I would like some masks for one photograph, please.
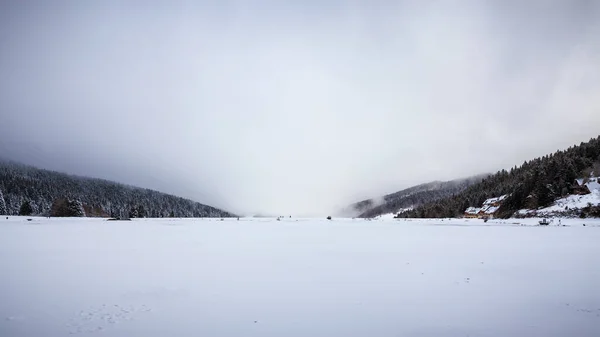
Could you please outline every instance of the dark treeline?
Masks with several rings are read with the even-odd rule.
[[[480,181],[486,174],[469,178],[443,182],[437,181],[415,186],[383,197],[383,202],[378,205],[374,205],[372,200],[368,200],[362,201],[353,205],[354,209],[358,210],[362,213],[358,216],[367,218],[385,214],[398,212],[399,210],[417,206],[453,195]]]
[[[0,160],[0,214],[15,215],[69,216],[156,217],[225,217],[233,215],[221,210],[186,199],[147,189],[138,188],[100,179],[75,176],[37,168],[7,161]]]
[[[575,179],[600,174],[600,136],[577,146],[532,160],[524,162],[521,166],[512,168],[508,171],[503,170],[482,180],[478,183],[469,187],[463,191],[452,196],[428,203],[399,215],[401,217],[431,218],[452,217],[461,216],[467,207],[480,207],[485,199],[506,194],[510,194],[496,214],[497,217],[506,218],[511,217],[518,209],[535,209],[551,205],[554,200],[566,196],[571,193]]]

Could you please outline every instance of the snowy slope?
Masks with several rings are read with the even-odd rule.
[[[592,221],[584,228],[580,219],[565,220],[567,226],[534,227],[535,219],[491,221],[456,219],[395,220],[307,219],[186,219],[136,219],[130,222],[110,222],[97,219],[54,219],[13,217],[0,219],[0,337],[100,336],[104,337],[221,336],[351,337],[366,336],[600,336],[600,269],[596,260],[600,253],[600,226]]]
[[[586,207],[590,204],[595,205],[600,204],[600,190],[593,190],[592,193],[585,195],[571,195],[565,198],[560,199],[556,201],[553,206],[539,210],[538,211],[539,214],[561,211],[565,210],[565,208],[572,209],[578,209]]]
[[[0,205],[6,203],[6,213],[0,209],[0,214],[20,214],[21,207],[27,200],[31,208],[31,214],[40,215],[50,214],[52,206],[57,200],[67,197],[80,201],[84,205],[86,216],[126,216],[137,217],[136,213],[143,217],[167,217],[172,213],[178,217],[229,217],[234,215],[222,210],[190,200],[148,189],[125,185],[107,180],[70,175],[3,160],[0,157]]]
[[[478,182],[483,178],[488,176],[488,173],[467,178],[444,182],[436,181],[411,187],[400,191],[377,198],[366,200],[350,205],[340,212],[340,215],[344,215],[350,217],[358,217],[369,218],[391,213],[398,213],[404,210],[411,209],[417,206],[455,194]]]
[[[595,206],[600,204],[600,190],[593,189],[591,194],[581,195],[572,195],[556,200],[552,206],[537,210],[531,210],[525,209],[517,211],[519,215],[527,215],[534,214],[540,216],[552,216],[565,214],[572,210],[576,210],[584,208],[590,205]]]

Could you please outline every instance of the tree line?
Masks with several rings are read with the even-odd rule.
[[[76,176],[37,168],[13,162],[0,160],[0,214],[13,215],[74,216],[107,217],[228,217],[233,215],[219,209],[186,199],[152,190],[135,187],[100,179]]]
[[[440,218],[461,216],[468,207],[480,207],[486,199],[508,194],[507,198],[496,213],[496,217],[505,218],[511,217],[519,209],[536,209],[549,206],[557,199],[569,195],[574,187],[575,179],[592,175],[600,176],[600,136],[576,146],[525,162],[508,170],[502,170],[490,176],[454,195],[424,204],[412,210],[401,213],[398,217],[415,218]],[[588,214],[593,215],[595,211],[600,205],[588,205]]]
[[[369,218],[384,214],[395,213],[402,209],[414,207],[447,197],[455,194],[478,182],[482,178],[488,175],[479,175],[472,177],[443,182],[437,181],[419,185],[397,192],[384,196],[381,204],[375,205],[372,200],[364,200],[351,206],[362,213],[358,217]]]

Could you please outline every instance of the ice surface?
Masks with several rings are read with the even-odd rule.
[[[99,219],[53,219],[0,218],[0,336],[141,336],[145,337],[172,336],[344,336],[600,336],[600,244],[600,220],[565,219],[548,227],[535,226],[537,219],[513,220],[405,220],[283,219],[279,222],[272,219],[142,219],[129,222],[110,222]]]

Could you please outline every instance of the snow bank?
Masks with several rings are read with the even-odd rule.
[[[386,220],[390,220],[395,218],[396,214],[394,213],[386,213],[388,214],[383,214],[376,217],[375,218],[375,219]]]
[[[323,336],[600,336],[600,269],[596,260],[600,253],[600,227],[583,226],[580,219],[563,220],[567,226],[535,227],[535,219],[490,220],[486,223],[476,219],[394,219],[367,221],[359,219],[239,219],[135,219],[129,222],[104,221],[100,219],[54,219],[9,217],[0,219],[0,336],[101,336],[105,337],[156,336]]]

